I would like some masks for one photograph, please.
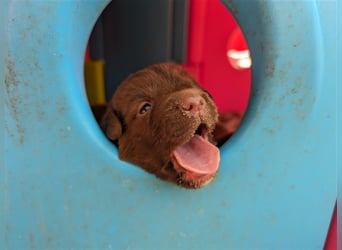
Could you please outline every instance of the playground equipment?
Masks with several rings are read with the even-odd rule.
[[[83,72],[83,61],[86,44],[93,25],[108,1],[18,1],[6,0],[2,6],[0,28],[0,78],[3,83],[0,99],[5,103],[4,128],[5,149],[0,157],[3,161],[0,182],[3,195],[1,205],[1,233],[0,248],[79,248],[137,249],[184,248],[250,248],[323,248],[336,198],[336,147],[335,142],[336,122],[336,27],[335,3],[327,1],[298,1],[224,0],[245,34],[253,61],[251,98],[245,118],[239,130],[221,149],[221,167],[216,180],[206,188],[194,191],[182,189],[163,182],[135,167],[118,159],[116,148],[105,139],[93,117],[84,91]]]

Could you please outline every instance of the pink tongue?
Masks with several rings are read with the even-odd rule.
[[[190,141],[176,148],[173,154],[173,160],[176,160],[176,163],[185,169],[198,174],[208,174],[215,173],[218,169],[220,157],[218,148],[200,136],[195,135]]]

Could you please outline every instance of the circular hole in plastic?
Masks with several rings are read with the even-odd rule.
[[[89,40],[85,58],[85,78],[87,94],[95,117],[99,121],[104,112],[106,102],[110,99],[116,88],[128,75],[140,69],[153,64],[171,61],[179,64],[195,78],[201,86],[211,94],[218,108],[220,118],[213,134],[220,147],[236,132],[246,110],[250,93],[252,63],[246,41],[240,28],[226,7],[219,0],[203,1],[199,0],[177,1],[170,5],[167,1],[150,1],[113,1],[106,8],[95,24]]]

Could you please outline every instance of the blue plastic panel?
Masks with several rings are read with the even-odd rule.
[[[240,0],[226,1],[245,33],[253,57],[253,87],[250,105],[242,126],[229,142],[222,147],[220,172],[215,182],[203,189],[194,191],[182,189],[159,180],[136,167],[118,160],[116,149],[105,139],[92,116],[85,94],[83,80],[83,54],[92,26],[108,1],[12,1],[6,0],[1,11],[6,20],[0,23],[0,37],[5,40],[0,46],[0,70],[0,79],[4,83],[1,98],[5,105],[5,150],[0,157],[6,161],[1,171],[0,183],[3,195],[1,205],[2,223],[0,248],[114,248],[118,249],[199,248],[213,249],[218,248],[322,248],[336,198],[336,64],[336,30],[335,1],[258,1]]]

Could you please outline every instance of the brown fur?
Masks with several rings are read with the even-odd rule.
[[[241,122],[243,115],[242,113],[238,112],[226,112],[224,113],[220,113],[218,119],[213,135],[214,138],[217,143],[218,146],[220,146],[230,138],[235,132],[239,126]]]
[[[131,75],[121,83],[109,103],[101,122],[101,126],[108,138],[118,143],[119,155],[120,159],[133,163],[162,179],[187,188],[199,188],[210,182],[215,176],[211,176],[195,181],[189,181],[182,179],[182,174],[176,171],[171,162],[171,154],[176,147],[188,141],[195,133],[200,124],[206,124],[209,140],[212,141],[212,133],[218,118],[217,109],[210,95],[200,87],[190,75],[179,67],[172,64],[160,64],[148,67]],[[199,98],[204,104],[200,113],[185,112],[184,108],[192,98]],[[145,112],[141,111],[146,103],[150,103],[153,107]]]

